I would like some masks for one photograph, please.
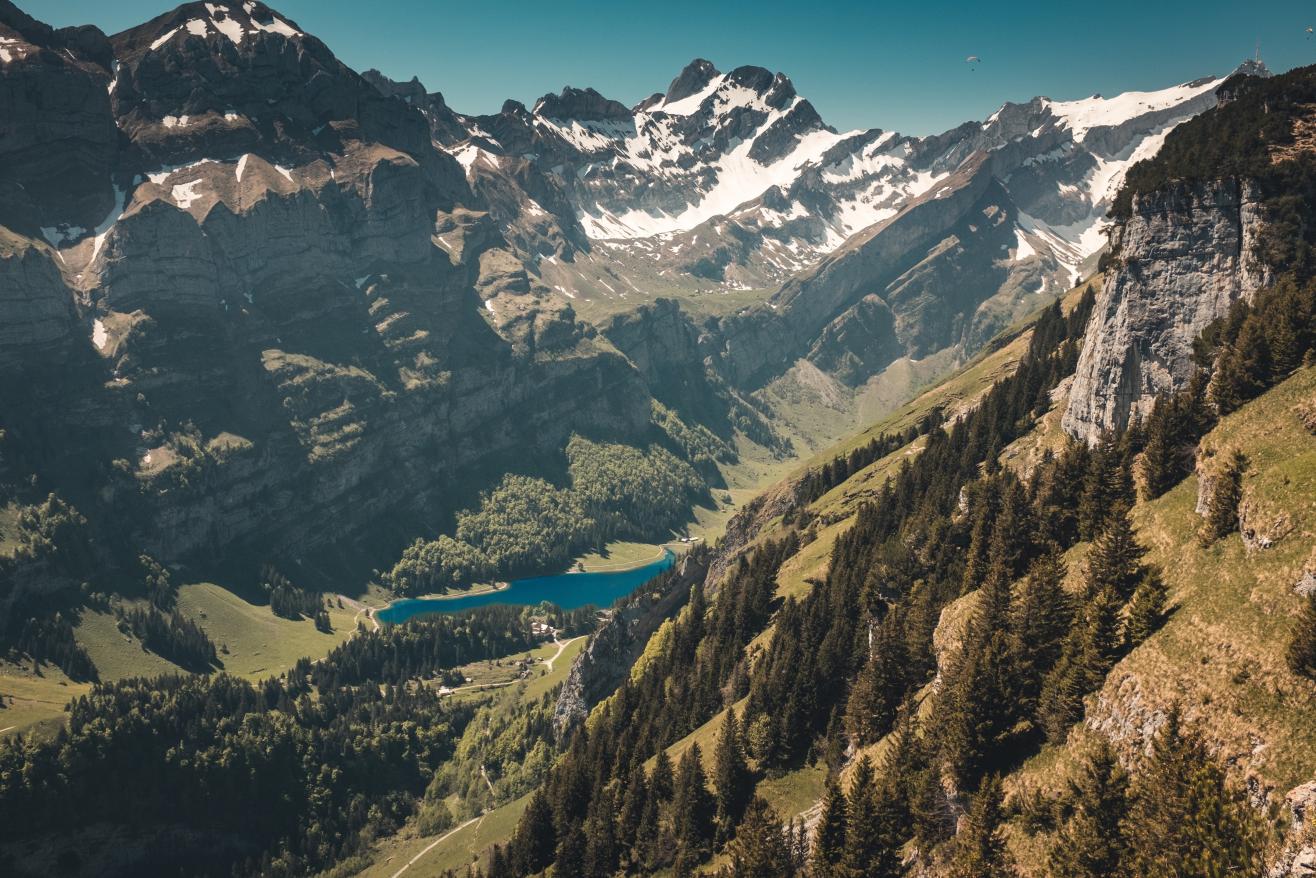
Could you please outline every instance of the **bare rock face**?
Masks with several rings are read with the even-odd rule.
[[[117,131],[110,111],[109,83],[109,43],[95,28],[55,30],[30,18],[6,0],[0,0],[0,224],[32,232],[45,227],[53,237],[61,226],[95,226],[111,205],[110,171],[117,152]]]
[[[1316,780],[1296,786],[1285,795],[1285,802],[1291,815],[1291,819],[1284,842],[1277,860],[1267,872],[1267,878],[1309,878],[1316,873]]]
[[[1262,226],[1257,193],[1248,183],[1227,180],[1203,185],[1183,185],[1135,199],[1132,218],[1115,229],[1110,247],[1115,264],[1109,269],[1084,340],[1069,406],[1063,418],[1064,429],[1074,436],[1094,443],[1103,431],[1123,427],[1133,418],[1148,415],[1156,394],[1180,388],[1192,376],[1192,341],[1214,320],[1224,315],[1235,301],[1251,298],[1271,277],[1258,254],[1258,237]]]
[[[49,249],[9,234],[0,227],[0,316],[0,370],[20,369],[25,364],[34,366],[62,359],[76,322],[72,302]]]
[[[1253,496],[1246,494],[1239,505],[1239,529],[1245,546],[1249,553],[1270,548],[1294,531],[1295,525],[1291,516],[1286,512],[1273,510]]]
[[[692,554],[683,558],[670,576],[656,580],[654,591],[637,595],[626,605],[610,611],[608,617],[590,638],[585,648],[573,663],[556,703],[553,719],[554,730],[559,742],[563,742],[571,730],[586,717],[592,708],[616,689],[630,671],[651,637],[662,623],[676,614],[690,596],[692,587],[701,587],[707,570],[706,559]]]

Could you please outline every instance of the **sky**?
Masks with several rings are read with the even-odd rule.
[[[1262,57],[1275,72],[1316,61],[1316,41],[1305,30],[1316,25],[1316,3],[1296,0],[1148,0],[965,2],[926,0],[699,2],[683,0],[625,3],[590,0],[503,0],[277,0],[269,5],[324,41],[346,64],[360,71],[374,66],[397,80],[417,75],[430,91],[441,91],[451,107],[466,114],[494,113],[509,96],[527,104],[566,85],[589,86],[630,106],[666,86],[692,57],[708,58],[723,72],[748,63],[786,73],[827,122],[840,130],[876,127],[918,135],[941,132],[967,120],[982,120],[1003,103],[1044,95],[1060,100],[1160,88],[1200,77],[1229,72],[1261,43]],[[173,8],[168,0],[16,0],[25,11],[56,26],[91,23],[112,34]],[[971,54],[982,58],[976,66],[964,62]]]

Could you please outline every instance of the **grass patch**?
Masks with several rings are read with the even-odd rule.
[[[90,691],[91,684],[71,681],[56,666],[44,665],[38,675],[30,666],[20,666],[5,662],[0,665],[0,737],[23,733],[33,733],[40,735],[53,732],[63,722],[65,705],[72,699]]]
[[[330,633],[319,632],[309,618],[295,621],[276,616],[269,607],[252,604],[219,585],[202,583],[181,586],[178,595],[178,609],[203,628],[219,649],[224,671],[252,680],[280,674],[292,667],[302,657],[318,658],[325,655],[335,646],[349,638],[355,630],[354,618],[356,611],[346,606],[340,609],[335,598],[329,599]]]

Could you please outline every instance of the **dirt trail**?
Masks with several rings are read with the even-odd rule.
[[[413,857],[395,873],[390,878],[398,878],[402,875],[413,865],[426,855],[435,847],[453,835],[474,823],[483,822],[484,814],[477,818],[472,818],[451,830],[433,841]]]
[[[345,605],[357,611],[353,619],[353,625],[355,626],[361,615],[364,613],[376,632],[381,630],[381,626],[374,615],[375,609],[344,595],[338,595]]]

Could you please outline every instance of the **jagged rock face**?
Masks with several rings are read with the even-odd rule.
[[[32,235],[43,227],[48,237],[62,237],[61,227],[94,226],[109,208],[113,197],[109,172],[116,158],[118,136],[107,95],[109,43],[95,28],[54,30],[28,17],[6,0],[0,0],[0,223]]]
[[[0,368],[11,374],[41,367],[65,359],[75,317],[71,300],[50,252],[35,243],[10,235],[0,227],[0,321]]]
[[[1270,273],[1258,254],[1258,239],[1263,223],[1257,191],[1246,182],[1227,180],[1210,184],[1182,185],[1135,200],[1131,219],[1117,227],[1111,242],[1115,264],[1109,269],[1084,340],[1070,402],[1063,419],[1064,430],[1091,443],[1105,430],[1121,428],[1132,418],[1149,415],[1156,394],[1181,388],[1193,374],[1192,349],[1194,340],[1214,320],[1225,315],[1234,301],[1249,299],[1270,280]]]
[[[593,707],[614,691],[627,675],[651,637],[662,623],[676,614],[689,597],[692,586],[701,587],[707,571],[706,563],[688,555],[681,560],[671,577],[658,581],[663,590],[637,596],[626,606],[610,611],[608,617],[589,639],[585,648],[573,663],[555,705],[553,725],[559,743],[565,742],[569,732],[585,719]]]
[[[984,123],[968,123],[934,137],[910,138],[877,129],[839,133],[828,127],[786,77],[754,66],[723,73],[702,58],[689,65],[668,87],[629,110],[589,89],[568,88],[527,108],[510,100],[498,115],[459,118],[469,136],[447,147],[465,169],[469,184],[485,197],[532,274],[572,298],[625,299],[676,284],[689,298],[740,290],[763,290],[763,305],[724,321],[704,348],[732,384],[754,388],[805,356],[848,384],[860,385],[897,356],[921,357],[956,346],[966,356],[1022,310],[1029,293],[1056,295],[1070,288],[1104,244],[1103,219],[1129,165],[1155,153],[1172,127],[1215,104],[1219,79],[1203,79],[1167,90],[1064,102],[1044,98],[1005,106]],[[413,103],[421,100],[416,84],[380,83],[381,90]],[[886,334],[871,295],[877,295],[893,315],[894,340]],[[926,202],[947,196],[952,202],[947,210],[930,210]],[[989,177],[997,187],[981,204]]]
[[[584,240],[573,241],[573,250],[586,251],[605,240],[609,256],[623,251],[637,270],[670,280],[674,272],[696,290],[710,280],[724,289],[773,289],[798,271],[811,269],[854,236],[886,220],[948,178],[981,151],[990,153],[993,170],[1020,209],[1015,223],[1030,242],[1023,260],[1036,253],[1069,269],[1042,279],[1052,293],[1068,288],[1083,263],[1103,246],[1103,216],[1131,163],[1154,154],[1171,127],[1214,104],[1218,79],[1201,80],[1161,91],[1064,102],[1038,98],[1026,104],[1008,104],[982,124],[970,122],[935,137],[911,138],[878,129],[840,133],[830,129],[784,75],[749,66],[724,74],[700,58],[680,73],[668,88],[627,111],[595,92],[570,88],[540,100],[531,111],[511,101],[498,116],[462,117],[470,138],[451,148],[472,177],[527,160],[563,190],[566,210],[549,206],[563,224],[579,223]],[[573,292],[612,298],[620,295],[608,281],[600,284],[589,266],[566,270],[556,265],[544,275]],[[383,84],[388,94],[408,87]]]
[[[86,31],[52,32],[0,5],[2,94],[23,126],[1,174],[16,182],[69,164],[71,200],[39,199],[44,214],[0,229],[0,408],[18,453],[39,463],[40,479],[96,522],[115,522],[116,542],[169,563],[204,564],[227,557],[305,559],[327,577],[353,575],[315,558],[329,554],[384,567],[413,536],[431,535],[453,510],[468,472],[500,472],[508,461],[557,454],[574,429],[624,440],[648,434],[652,400],[637,370],[527,273],[508,246],[529,246],[530,233],[504,227],[452,157],[435,147],[422,109],[381,93],[288,19],[256,2],[191,3],[109,40]],[[54,109],[47,129],[24,116],[38,98]],[[510,188],[552,201],[523,175]],[[110,135],[78,135],[91,118]],[[69,82],[97,97],[82,107]],[[37,220],[59,224],[40,239]]]
[[[422,110],[430,124],[431,136],[435,142],[449,147],[467,138],[469,133],[460,117],[448,107],[441,92],[430,93],[416,76],[404,84],[390,79],[377,70],[369,69],[362,73],[363,78],[386,96],[400,98],[408,104]]]
[[[171,163],[262,148],[290,158],[358,139],[382,144],[418,157],[432,155],[428,127],[423,117],[400,102],[388,100],[362,78],[337,60],[325,45],[261,3],[229,1],[217,3],[189,3],[112,39],[118,66],[111,93],[120,126],[138,149],[158,162]]]

